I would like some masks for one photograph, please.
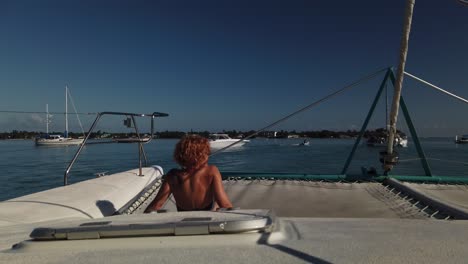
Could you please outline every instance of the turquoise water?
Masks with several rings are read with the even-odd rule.
[[[221,171],[265,172],[284,172],[326,174],[339,174],[355,140],[349,139],[312,139],[310,146],[296,146],[302,139],[253,139],[250,143],[235,150],[224,152],[211,157],[210,162],[218,166]],[[0,201],[63,185],[63,175],[66,167],[79,147],[74,146],[64,147],[36,147],[33,141],[25,140],[17,141],[0,141]],[[73,168],[69,179],[70,183],[93,178],[96,173],[103,172],[112,173],[136,168],[138,164],[137,144],[100,144],[86,146]],[[468,145],[457,145],[453,143],[453,139],[421,140],[433,173],[437,175],[458,176],[468,175]],[[148,156],[149,164],[162,166],[165,171],[177,165],[172,161],[172,151],[177,140],[161,139],[150,142],[144,146]],[[415,175],[424,175],[414,147],[411,140],[408,148],[398,149],[401,161],[392,174]],[[379,153],[381,149],[360,145],[348,173],[360,173],[362,165],[368,167],[372,166],[380,170]]]

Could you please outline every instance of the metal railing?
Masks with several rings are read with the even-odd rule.
[[[147,164],[147,159],[146,154],[144,150],[143,143],[149,142],[153,139],[154,135],[154,117],[165,117],[169,115],[165,113],[155,112],[151,114],[142,114],[119,112],[102,112],[97,114],[96,118],[90,128],[84,140],[75,154],[73,158],[69,164],[64,174],[64,185],[68,185],[68,177],[73,166],[90,136],[92,132],[96,126],[101,117],[105,115],[116,115],[130,117],[136,132],[138,140],[132,142],[138,142],[139,167],[139,176],[142,176],[142,164],[143,166],[142,157],[143,157],[145,161],[145,167]],[[141,137],[137,125],[135,117],[151,117],[151,135],[149,141],[144,141]]]

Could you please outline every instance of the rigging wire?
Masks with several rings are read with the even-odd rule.
[[[430,160],[446,162],[451,163],[462,164],[468,166],[468,162],[465,162],[453,160],[448,160],[436,158],[432,158],[426,157],[426,160]],[[399,160],[399,162],[409,162],[419,160],[421,160],[421,158],[411,158],[409,159]]]
[[[75,112],[76,113],[77,113],[76,107],[75,106],[74,101],[71,94],[69,88],[67,91],[70,98],[71,103],[73,108]],[[76,116],[80,126],[83,136],[85,136],[85,133],[81,122],[78,114],[76,114]]]
[[[441,161],[452,163],[462,164],[464,165],[468,165],[468,162],[456,161],[451,160],[447,160],[435,158],[426,158],[430,160]]]
[[[48,114],[46,113],[53,114],[61,114],[65,115],[65,112],[54,112],[36,111],[16,111],[4,110],[0,110],[0,113],[11,113],[16,114],[14,113],[21,114]],[[96,113],[90,112],[86,113],[83,112],[79,113],[75,113],[78,115],[95,115],[99,113]]]
[[[241,139],[229,145],[214,152],[210,156],[215,155],[235,145],[244,140],[246,140],[278,124],[283,122],[300,113],[310,109],[334,97],[351,88],[356,86],[361,83],[375,77],[379,74],[388,69],[388,67],[386,67],[366,76],[365,76],[342,88],[316,101],[290,114],[258,130],[252,134],[243,139]]]
[[[20,149],[8,150],[4,150],[3,148],[2,153],[5,154],[11,153],[22,152],[31,152],[31,148],[26,148],[28,149]]]
[[[404,72],[404,74],[410,77],[427,85],[430,87],[435,89],[450,96],[459,100],[463,102],[468,104],[468,100],[462,97],[456,95],[441,88],[422,79],[411,74],[407,72]]]
[[[388,113],[388,95],[387,82],[385,82],[385,118],[386,116],[385,121],[385,125],[387,133],[387,136],[389,132]]]

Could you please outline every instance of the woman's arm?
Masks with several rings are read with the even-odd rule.
[[[215,202],[222,208],[232,208],[232,204],[229,199],[226,193],[222,182],[222,178],[220,173],[217,167],[213,165],[211,170],[213,174],[213,189],[215,198]]]
[[[153,211],[160,210],[164,205],[171,193],[170,185],[169,184],[166,178],[165,180],[163,176],[163,181],[162,185],[159,190],[158,193],[155,198],[150,204],[145,211],[145,213],[148,213]]]

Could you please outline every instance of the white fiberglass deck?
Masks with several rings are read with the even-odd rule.
[[[323,218],[279,218],[276,231],[269,233],[257,233],[218,235],[177,236],[163,237],[142,237],[107,239],[60,241],[25,241],[0,254],[0,259],[5,263],[162,263],[465,263],[468,256],[466,249],[466,238],[468,234],[468,223],[463,221],[414,220],[402,219],[361,219]],[[21,241],[24,237],[18,236],[17,240]]]
[[[0,226],[23,224],[71,218],[80,218],[89,219],[98,218],[111,215],[140,193],[142,189],[162,175],[162,169],[159,167],[142,168],[144,176],[138,176],[138,169],[128,171],[77,183],[70,185],[28,195],[6,201],[0,202]]]

